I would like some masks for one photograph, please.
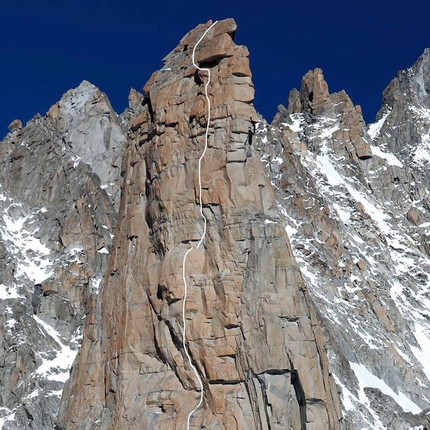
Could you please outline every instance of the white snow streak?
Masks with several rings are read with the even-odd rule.
[[[51,276],[52,261],[50,261],[50,249],[43,244],[34,234],[37,230],[32,230],[31,225],[32,223],[33,213],[25,216],[14,217],[9,213],[12,206],[19,207],[17,204],[12,204],[5,211],[2,216],[3,221],[5,228],[0,227],[0,233],[9,251],[15,258],[16,269],[17,275],[25,276],[36,284],[40,283]]]
[[[381,129],[390,113],[391,113],[391,108],[387,113],[382,116],[380,120],[375,123],[369,125],[368,129],[368,133],[371,138],[374,139],[377,137],[380,132]]]
[[[408,398],[402,393],[396,393],[383,381],[368,371],[368,369],[358,363],[350,362],[350,365],[356,376],[358,380],[360,388],[360,399],[362,396],[367,397],[365,394],[364,389],[366,387],[378,388],[380,390],[385,394],[393,398],[400,407],[406,412],[411,412],[415,414],[419,414],[422,410],[419,406],[416,405],[413,401]]]
[[[420,347],[420,349],[410,345],[412,351],[415,356],[422,366],[423,371],[426,375],[430,382],[430,340],[424,328],[420,325],[416,324],[416,328],[414,334],[414,335]]]
[[[403,165],[394,154],[390,153],[383,152],[379,147],[370,145],[372,153],[372,154],[386,160],[390,165],[394,166],[403,167]]]
[[[377,224],[380,230],[385,233],[389,233],[390,228],[385,220],[390,218],[383,211],[379,209],[365,197],[362,193],[358,191],[349,184],[346,181],[335,169],[330,160],[328,155],[319,155],[317,158],[317,163],[322,173],[326,176],[329,183],[334,186],[343,185],[348,191],[351,196],[358,202],[362,204],[367,213]],[[345,218],[345,214],[338,215]]]
[[[10,287],[7,286],[3,284],[0,284],[0,300],[14,299],[22,297],[24,297],[18,294],[16,286]]]
[[[78,351],[74,351],[68,346],[63,344],[57,331],[35,315],[33,317],[35,320],[52,339],[58,344],[60,348],[54,359],[49,359],[41,357],[43,361],[41,365],[37,368],[36,373],[44,376],[48,379],[62,382],[66,382],[69,377],[70,368]]]

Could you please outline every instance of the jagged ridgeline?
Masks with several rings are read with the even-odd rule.
[[[301,89],[291,91],[287,107],[280,106],[271,125],[256,113],[247,47],[235,45],[236,22],[230,18],[216,23],[196,50],[196,63],[211,70],[209,93],[212,105],[208,149],[202,163],[203,212],[209,222],[203,247],[188,256],[187,348],[204,384],[204,404],[192,415],[191,428],[238,429],[429,429],[430,385],[430,207],[427,165],[430,159],[430,53],[428,49],[412,68],[399,73],[383,93],[383,105],[375,123],[367,127],[360,110],[343,91],[331,95],[320,68],[304,76]],[[199,401],[199,385],[182,346],[183,254],[200,239],[203,225],[199,212],[198,162],[204,143],[207,115],[204,87],[207,75],[193,68],[190,53],[211,22],[189,31],[145,85],[144,94],[131,90],[128,110],[117,116],[105,95],[87,81],[64,95],[44,117],[36,116],[24,127],[16,120],[0,146],[0,308],[0,428],[10,430],[169,429],[186,428],[187,416]]]

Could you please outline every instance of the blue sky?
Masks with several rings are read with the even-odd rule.
[[[20,118],[24,123],[37,113],[43,114],[69,89],[77,86],[84,79],[89,80],[107,94],[117,112],[122,112],[126,106],[130,86],[140,90],[153,71],[161,67],[161,59],[175,47],[185,33],[200,23],[233,16],[239,26],[236,43],[248,46],[256,93],[255,107],[270,122],[279,103],[286,104],[290,88],[300,86],[301,77],[310,69],[322,67],[331,92],[345,89],[355,103],[362,106],[366,121],[371,122],[380,106],[382,91],[399,69],[410,67],[430,44],[430,1],[422,0],[406,2],[395,0],[336,1],[332,0],[240,1],[106,0],[14,0],[2,3],[0,22],[0,137],[7,133],[7,126],[14,118]]]

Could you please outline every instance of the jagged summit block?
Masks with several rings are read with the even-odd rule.
[[[106,95],[90,82],[83,80],[79,86],[66,92],[61,99],[48,110],[47,116],[66,144],[71,147],[81,160],[91,160],[92,168],[99,177],[102,184],[118,206],[119,202],[119,186],[118,182],[122,151],[125,140],[125,134],[121,127],[121,124]]]
[[[18,131],[22,129],[22,124],[21,120],[17,119],[14,119],[8,126],[8,130],[13,133]]]
[[[301,110],[317,116],[319,115],[334,116],[333,104],[331,102],[327,83],[324,78],[322,70],[318,68],[308,72],[303,78],[300,92]]]
[[[337,128],[338,139],[333,142],[334,148],[337,152],[342,152],[344,147],[340,142],[345,141],[349,151],[353,157],[365,160],[372,158],[372,154],[366,129],[360,106],[355,106],[344,90],[337,93],[330,94],[328,86],[321,69],[317,68],[308,72],[303,77],[300,91],[294,88],[291,91],[288,98],[288,109],[281,105],[278,107],[278,111],[272,122],[272,125],[279,126],[283,123],[291,123],[290,115],[298,114],[298,116],[315,123],[315,126],[322,120]],[[313,148],[312,146],[311,150],[319,150],[325,148]],[[319,127],[314,130],[318,133]],[[346,132],[341,132],[342,128]]]
[[[329,374],[322,334],[318,326],[314,309],[291,251],[285,231],[277,216],[273,190],[260,159],[251,143],[254,125],[258,117],[252,104],[254,93],[246,47],[234,45],[235,21],[229,19],[217,23],[197,51],[196,59],[202,67],[210,67],[212,76],[209,91],[212,108],[208,150],[202,162],[203,211],[208,220],[208,229],[203,248],[189,253],[189,296],[186,308],[189,351],[204,383],[204,404],[193,416],[192,425],[223,429],[294,428],[337,429],[341,418],[339,399],[335,385]],[[203,224],[199,215],[197,161],[203,149],[206,122],[205,73],[196,71],[191,62],[192,49],[210,22],[189,32],[165,59],[163,69],[154,73],[144,88],[143,110],[132,120],[122,165],[122,196],[114,242],[102,291],[86,319],[83,343],[69,383],[64,392],[58,423],[58,429],[168,429],[185,428],[187,416],[198,402],[197,382],[182,350],[182,259],[185,252],[200,239]]]

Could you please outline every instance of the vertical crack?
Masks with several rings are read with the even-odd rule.
[[[298,371],[294,369],[291,372],[291,383],[293,386],[295,391],[296,397],[299,407],[301,426],[301,430],[306,430],[307,415],[306,406],[306,400],[305,395],[299,376]]]
[[[267,387],[264,378],[257,374],[255,375],[261,386],[261,388],[263,399],[265,406],[264,410],[266,418],[267,425],[269,430],[271,430],[271,426],[269,414],[269,407],[271,406],[268,400],[267,391]]]

